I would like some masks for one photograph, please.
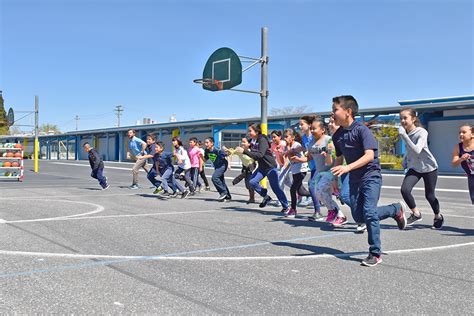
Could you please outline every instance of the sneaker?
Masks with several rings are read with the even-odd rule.
[[[225,202],[230,202],[231,201],[231,197],[227,197],[222,201]]]
[[[308,217],[309,222],[310,221],[314,221],[312,222],[316,221],[320,222],[324,220],[325,217],[319,212],[314,212],[314,214],[313,215]]]
[[[205,191],[210,191],[210,187],[208,186],[206,186],[205,189]]]
[[[435,229],[439,229],[443,226],[444,222],[444,218],[442,214],[441,217],[442,218],[435,218],[434,221],[433,226],[430,228]]]
[[[416,222],[421,221],[422,219],[422,217],[421,212],[419,216],[416,216],[413,212],[407,219],[407,224],[405,225],[409,226],[415,223]]]
[[[357,233],[364,233],[367,229],[367,228],[366,224],[358,224],[356,230]]]
[[[108,183],[106,183],[106,186],[102,188],[102,190],[106,190],[110,187]]]
[[[255,203],[255,199],[250,199],[245,203],[247,204],[251,204]]]
[[[298,212],[294,209],[290,208],[285,212],[285,216],[283,217],[290,218],[295,218],[297,213]]]
[[[197,186],[196,190],[195,191],[195,192],[200,193],[201,191],[201,186]]]
[[[169,192],[165,191],[162,191],[160,195],[160,197],[166,198],[170,198],[171,197]]]
[[[261,203],[259,205],[260,208],[264,208],[268,203],[269,202],[272,200],[270,196],[266,195],[263,199]]]
[[[298,204],[301,206],[305,207],[311,204],[312,204],[312,199],[309,197],[303,197],[300,203]]]
[[[396,215],[393,217],[397,223],[399,229],[401,230],[405,229],[407,224],[407,220],[405,216],[405,212],[407,212],[409,208],[408,208],[407,204],[403,201],[400,201],[400,208]]]
[[[159,187],[155,187],[157,188],[153,191],[153,194],[159,194],[163,192],[163,189],[160,185]]]
[[[225,193],[221,193],[219,197],[218,198],[219,201],[222,201],[227,198],[227,194]]]
[[[335,220],[332,223],[333,226],[336,227],[343,227],[347,222],[347,218],[344,216],[337,216]]]
[[[328,213],[327,218],[326,216],[326,221],[327,223],[331,223],[335,220],[337,215],[337,211],[333,210],[329,210]]]
[[[130,189],[134,190],[139,189],[139,186],[136,184],[132,184],[134,185],[129,186],[129,190]]]
[[[172,192],[174,193],[169,194],[169,197],[174,198],[176,198],[178,196],[178,192],[176,191]]]
[[[361,265],[364,266],[371,267],[375,266],[380,263],[382,263],[382,259],[381,256],[377,256],[372,254],[369,254],[368,257],[363,260],[362,259]]]
[[[181,198],[183,199],[187,198],[190,194],[190,191],[188,190],[186,190],[182,193]]]
[[[288,211],[289,208],[282,208],[280,212],[284,214]]]

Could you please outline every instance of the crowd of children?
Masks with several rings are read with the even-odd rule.
[[[128,131],[129,143],[127,157],[134,160],[132,189],[138,188],[138,172],[142,167],[147,173],[147,177],[154,187],[154,193],[166,198],[180,196],[185,198],[209,187],[204,168],[206,162],[210,161],[214,168],[211,179],[219,195],[217,199],[224,202],[232,200],[232,196],[224,176],[229,167],[228,156],[237,155],[242,163],[241,173],[232,182],[233,186],[243,180],[249,193],[247,204],[255,202],[255,192],[263,198],[258,207],[264,208],[273,200],[262,180],[266,178],[284,217],[293,218],[297,215],[297,204],[304,205],[304,199],[313,203],[314,214],[307,219],[311,221],[325,221],[336,227],[342,227],[348,220],[335,198],[350,207],[358,232],[368,231],[369,255],[361,264],[368,266],[374,266],[381,262],[380,221],[389,217],[395,220],[400,230],[423,219],[411,191],[418,181],[424,179],[425,195],[434,213],[433,229],[439,229],[443,226],[444,218],[440,211],[440,204],[434,193],[438,176],[438,166],[435,158],[428,148],[428,133],[421,125],[413,109],[401,109],[399,134],[407,149],[404,161],[405,175],[401,188],[402,201],[378,207],[382,185],[382,178],[377,141],[367,126],[355,119],[358,112],[358,104],[354,97],[348,95],[333,98],[332,115],[328,124],[318,116],[303,116],[299,123],[299,132],[292,128],[271,132],[271,140],[263,134],[259,124],[250,125],[246,136],[236,148],[216,147],[213,137],[206,138],[203,146],[196,138],[192,137],[186,150],[178,136],[172,139],[172,151],[166,151],[163,143],[157,140],[153,134],[147,135],[145,142],[135,136],[135,130]],[[461,165],[468,177],[471,200],[474,205],[474,150],[473,125],[461,126],[459,135],[461,142],[454,147],[452,158],[453,167]],[[98,154],[88,143],[83,146],[89,154],[93,177],[99,180],[100,185],[105,189],[109,186],[103,174],[103,163]],[[327,207],[327,216],[322,215],[321,206]],[[290,202],[285,193],[285,186],[289,188]],[[304,181],[309,171],[310,175],[306,188]],[[153,163],[148,169],[148,160]],[[405,218],[405,213],[410,213],[409,217]]]

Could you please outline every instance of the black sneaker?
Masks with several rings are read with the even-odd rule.
[[[416,216],[413,212],[407,220],[407,226],[409,226],[415,223],[416,222],[417,222],[422,220],[422,217],[421,212],[419,216]]]
[[[401,230],[405,229],[407,224],[407,220],[405,216],[405,212],[408,211],[409,208],[408,207],[404,201],[400,201],[399,204],[401,205],[399,210],[395,216],[393,217],[397,223],[399,229]]]
[[[222,201],[226,199],[227,198],[227,194],[226,193],[222,193],[218,198],[219,201]]]
[[[231,200],[231,198],[230,197],[226,197],[223,201],[224,202],[230,202]]]
[[[369,254],[361,263],[362,266],[372,267],[382,263],[382,259],[381,256],[377,256],[370,253]]]
[[[270,196],[266,195],[263,199],[261,203],[259,205],[260,208],[264,208],[268,203],[269,202],[272,200]]]
[[[440,214],[441,218],[435,218],[434,221],[432,228],[433,229],[439,229],[443,226],[444,222],[444,218],[442,214],[441,216]]]
[[[186,190],[182,193],[181,198],[183,199],[187,198],[190,194],[190,191],[188,190]]]
[[[174,192],[168,196],[172,197],[170,198],[176,198],[178,195],[177,191]]]
[[[170,193],[166,191],[162,191],[159,196],[165,198],[170,198]]]

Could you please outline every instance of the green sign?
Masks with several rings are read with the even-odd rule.
[[[230,89],[242,83],[242,65],[239,57],[231,48],[223,47],[215,51],[209,58],[203,71],[203,79],[211,79],[213,83],[217,79],[222,86],[221,90],[214,85],[209,86],[207,85],[203,85],[203,89],[212,91],[225,90]]]
[[[8,120],[8,125],[11,126],[13,125],[15,121],[14,118],[14,112],[12,108],[10,108],[8,112],[7,118]]]

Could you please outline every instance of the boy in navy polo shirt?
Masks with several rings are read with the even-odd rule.
[[[169,152],[164,152],[164,144],[159,141],[155,143],[155,153],[153,157],[153,168],[158,171],[161,177],[161,186],[164,191],[161,196],[168,197],[175,197],[178,195],[177,190],[182,193],[182,198],[186,198],[189,194],[189,191],[185,190],[181,184],[177,182],[173,174],[174,172],[174,167],[172,162],[173,154]],[[172,191],[171,195],[168,191],[170,187]],[[158,193],[160,191],[159,188],[154,192]]]
[[[210,137],[205,140],[205,144],[204,161],[211,160],[214,166],[215,170],[213,174],[211,179],[217,190],[220,194],[218,200],[227,202],[231,200],[231,195],[229,190],[225,182],[224,175],[228,167],[228,162],[226,158],[226,154],[224,150],[216,148],[214,147],[215,142],[213,137]]]
[[[406,227],[405,211],[409,209],[403,201],[385,206],[377,207],[382,184],[381,170],[378,155],[378,145],[375,138],[368,128],[362,123],[355,121],[355,116],[358,111],[358,104],[354,97],[348,95],[333,98],[333,116],[336,124],[342,127],[337,130],[333,136],[333,140],[336,151],[336,165],[331,170],[336,177],[349,173],[350,195],[352,217],[358,223],[366,223],[368,232],[369,256],[361,262],[363,266],[374,266],[382,262],[381,254],[380,225],[379,221],[391,217],[395,219],[401,231]],[[346,167],[342,165],[344,158],[347,163]]]

